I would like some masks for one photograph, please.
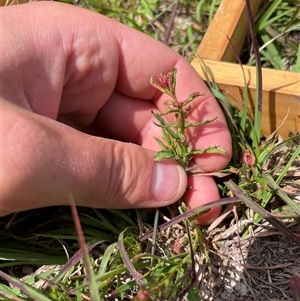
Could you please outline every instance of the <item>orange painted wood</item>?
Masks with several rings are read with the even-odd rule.
[[[244,85],[242,69],[236,62],[234,54],[228,41],[227,35],[234,45],[238,52],[241,50],[248,30],[248,24],[247,17],[245,13],[245,0],[223,0],[220,5],[198,49],[197,53],[211,70],[215,80],[219,86],[225,93],[231,103],[241,109],[243,101],[243,97],[240,92],[244,90]],[[296,73],[271,69],[263,68],[262,72],[263,80],[263,100],[262,113],[263,117],[262,128],[263,135],[269,135],[277,129],[279,134],[286,138],[288,137],[290,131],[294,133],[300,132],[300,102],[293,95],[300,97],[300,74]],[[245,73],[250,94],[250,114],[253,115],[253,110],[255,101],[256,81],[256,72],[255,67],[243,66]],[[205,79],[199,60],[197,57],[192,61],[192,65],[203,79]],[[250,0],[252,15],[255,15],[262,0]],[[284,119],[286,119],[282,126],[278,128],[282,123]]]
[[[245,0],[223,0],[220,5],[199,47],[197,52],[203,59],[207,59],[219,61],[235,62],[236,60],[230,44],[227,37],[228,36],[235,47],[238,53],[240,53],[248,31],[248,23],[245,8]],[[250,0],[252,15],[255,15],[262,0]]]
[[[293,95],[300,97],[300,74],[292,72],[263,68],[262,70],[263,82],[262,129],[263,135],[268,135],[278,129],[277,132],[285,138],[287,138],[290,130],[292,133],[300,132],[300,102]],[[231,103],[241,109],[243,102],[243,96],[240,91],[244,91],[244,85],[242,69],[238,64],[208,60],[204,60],[205,64],[209,67],[216,81]],[[250,113],[253,114],[256,86],[256,72],[255,67],[243,66],[251,98],[251,105]],[[195,58],[192,62],[192,65],[203,79],[205,78],[199,59]],[[278,128],[281,125],[285,118],[286,119],[282,126]]]

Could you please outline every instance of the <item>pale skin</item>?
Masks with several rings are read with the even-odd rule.
[[[150,110],[163,111],[165,102],[168,98],[150,85],[149,81],[151,76],[177,68],[177,95],[184,100],[191,92],[202,92],[206,95],[193,101],[192,121],[199,121],[218,117],[214,123],[191,129],[190,138],[194,148],[205,148],[211,145],[218,145],[227,151],[228,155],[213,154],[195,157],[195,163],[202,172],[213,172],[225,167],[231,158],[231,141],[224,117],[216,101],[204,83],[190,65],[180,56],[164,45],[143,34],[98,14],[69,5],[51,2],[39,2],[1,8],[2,29],[0,78],[1,150],[0,215],[42,207],[60,205],[70,205],[70,194],[77,205],[98,208],[156,208],[174,203],[186,192],[186,186],[191,187],[185,198],[186,206],[193,208],[220,198],[212,176],[187,176],[184,170],[174,161],[153,162],[154,153],[160,149],[153,137],[161,137],[161,130],[153,124],[154,119]],[[198,219],[201,224],[209,224],[220,214],[220,208],[215,208]]]

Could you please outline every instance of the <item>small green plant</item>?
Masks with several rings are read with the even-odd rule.
[[[188,120],[189,113],[191,112],[192,108],[191,104],[196,97],[203,96],[203,93],[197,92],[190,94],[186,100],[182,101],[178,100],[176,93],[176,74],[177,70],[175,67],[172,71],[166,74],[162,73],[158,75],[156,81],[152,76],[151,80],[151,84],[163,93],[172,98],[165,103],[166,111],[159,114],[152,111],[152,113],[159,123],[155,123],[155,125],[162,128],[162,136],[163,142],[160,138],[154,138],[162,149],[155,155],[154,160],[159,161],[169,159],[175,159],[187,172],[190,170],[189,163],[194,155],[200,155],[206,153],[215,153],[226,154],[225,150],[218,146],[211,146],[205,149],[193,149],[191,145],[188,144],[187,131],[189,128],[202,126],[209,123],[214,122],[217,118],[194,123],[190,123]],[[172,114],[174,115],[176,121],[168,123],[163,117]]]

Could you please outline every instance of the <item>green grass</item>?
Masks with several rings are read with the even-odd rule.
[[[298,6],[295,1],[285,0],[275,0],[270,2],[264,1],[261,10],[261,15],[256,24],[256,30],[260,44],[260,50],[262,57],[263,66],[270,68],[273,68],[281,70],[290,70],[296,72],[300,72],[300,62],[299,58],[300,46],[300,7],[298,2]],[[252,59],[250,58],[249,64],[254,64],[254,60],[252,55]]]
[[[296,141],[296,136],[281,142],[276,135],[265,137],[261,136],[260,86],[257,87],[255,119],[249,118],[247,109],[248,97],[246,83],[244,94],[244,110],[240,112],[230,105],[226,97],[218,87],[209,69],[203,64],[207,77],[207,83],[224,110],[233,139],[234,156],[228,167],[222,172],[228,176],[218,187],[225,198],[212,204],[188,212],[183,203],[156,211],[154,215],[148,215],[142,210],[98,210],[86,208],[63,207],[40,209],[18,214],[13,220],[8,217],[0,218],[0,277],[4,280],[0,284],[0,300],[89,300],[104,300],[109,298],[143,300],[182,300],[184,294],[188,300],[203,300],[202,292],[195,286],[196,272],[201,260],[195,261],[196,255],[202,258],[201,269],[209,270],[214,266],[210,259],[210,246],[205,236],[206,228],[200,227],[194,222],[194,217],[208,210],[211,206],[236,204],[240,210],[238,217],[240,222],[251,218],[251,211],[256,212],[252,220],[258,225],[266,220],[278,230],[299,245],[299,238],[284,225],[283,219],[300,220],[300,206],[282,189],[287,183],[299,189],[296,182],[286,176],[290,168],[299,158],[300,148]],[[191,60],[208,25],[220,1],[181,1],[179,12],[169,36],[164,33],[169,29],[164,26],[171,17],[176,1],[157,1],[139,1],[80,1],[79,5],[105,14],[165,42],[171,47]],[[278,25],[283,32],[291,32],[297,22],[297,18],[292,22],[293,11],[289,9],[290,1],[273,1],[273,4],[256,25],[259,31],[265,31],[261,38],[267,45],[261,53],[263,62],[267,61],[268,55],[273,58],[277,44],[272,45],[266,29],[270,25]],[[180,161],[189,160],[194,153],[186,145],[178,144],[179,126],[169,125],[158,114],[157,121],[163,128],[161,137],[157,137],[163,151],[159,153],[157,159],[173,156]],[[20,280],[21,272],[19,267],[26,265],[37,267],[46,264],[63,265],[58,272],[54,270],[40,272],[24,280]],[[244,238],[249,238],[248,223],[240,229]],[[221,226],[226,229],[229,225],[224,221]],[[270,160],[279,160],[274,164],[269,164]],[[272,199],[277,201],[275,205],[270,203]],[[283,60],[276,57],[277,64]],[[280,161],[283,156],[286,160]]]

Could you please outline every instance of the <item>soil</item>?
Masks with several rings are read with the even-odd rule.
[[[270,300],[274,301],[293,300],[290,284],[290,278],[294,276],[300,276],[300,247],[289,239],[274,230],[265,223],[260,231],[249,236],[249,238],[243,239],[239,238],[235,233],[231,236],[224,239],[224,232],[223,230],[213,238],[211,253],[211,260],[212,268],[210,273],[208,270],[201,271],[199,278],[199,291],[203,292],[203,300],[223,301],[227,300],[246,301],[263,301]],[[300,224],[296,222],[289,222],[288,224],[291,230],[300,236]],[[216,229],[217,232],[222,229]],[[236,225],[232,228],[237,228]]]

